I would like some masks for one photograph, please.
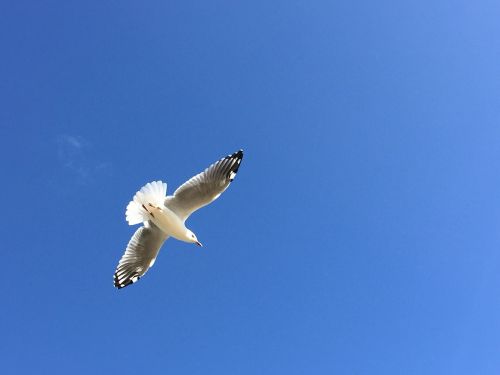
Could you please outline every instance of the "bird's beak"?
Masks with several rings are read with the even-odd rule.
[[[203,247],[203,246],[198,240],[196,243],[199,247]]]

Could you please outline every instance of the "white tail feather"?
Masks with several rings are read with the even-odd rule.
[[[150,214],[143,206],[147,207],[150,205],[157,207],[163,207],[167,189],[167,184],[160,181],[154,181],[147,184],[140,189],[134,196],[132,201],[128,205],[126,209],[126,219],[130,226],[141,223],[150,219]]]

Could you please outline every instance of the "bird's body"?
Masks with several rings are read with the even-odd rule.
[[[186,234],[188,230],[185,225],[183,221],[172,211],[165,205],[162,207],[150,206],[147,208],[151,216],[151,221],[162,231],[167,235],[182,241],[187,242],[191,242],[189,236]]]
[[[243,157],[243,151],[241,150],[218,161],[180,186],[171,196],[166,196],[167,184],[160,181],[155,181],[147,184],[136,193],[126,210],[126,219],[130,225],[143,223],[130,240],[114,274],[114,283],[117,288],[122,288],[136,281],[145,274],[154,263],[162,245],[169,236],[182,241],[196,244],[202,246],[194,233],[185,226],[185,221],[193,212],[217,199],[224,192],[235,177]]]

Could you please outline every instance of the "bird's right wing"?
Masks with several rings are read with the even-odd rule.
[[[134,234],[128,244],[126,250],[119,263],[114,274],[114,285],[119,289],[131,284],[135,282],[146,273],[149,268],[153,265],[158,254],[159,250],[164,242],[169,237],[151,222],[145,222],[145,226],[140,227]]]
[[[238,170],[243,157],[243,151],[240,150],[221,159],[210,166],[202,172],[196,175],[183,184],[174,192],[173,196],[168,196],[165,200],[165,206],[173,211],[184,221],[196,210],[210,203],[219,197],[227,188],[233,180]]]

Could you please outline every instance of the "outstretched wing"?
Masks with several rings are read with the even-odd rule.
[[[114,274],[114,285],[119,289],[131,284],[135,282],[146,273],[149,268],[153,265],[160,249],[162,245],[168,236],[151,222],[145,222],[145,226],[140,227],[134,234],[128,244],[126,250],[119,263]]]
[[[165,200],[165,206],[173,211],[184,221],[196,210],[210,203],[216,199],[224,192],[235,177],[243,157],[243,151],[239,150],[231,155],[226,156],[210,166],[202,172],[193,177],[179,187],[172,196],[168,196]]]

